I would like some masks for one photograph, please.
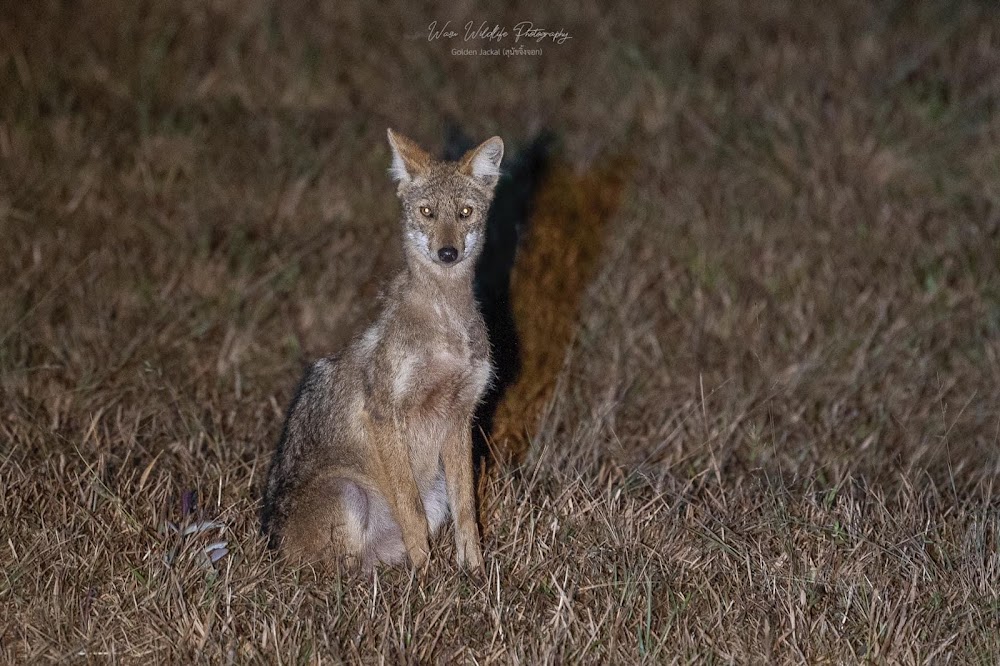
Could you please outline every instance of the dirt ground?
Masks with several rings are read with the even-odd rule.
[[[329,1],[45,2],[0,5],[0,658],[7,662],[240,663],[998,663],[1000,649],[1000,320],[1000,11],[989,2],[753,2],[685,0],[627,8],[608,3],[482,5],[442,3],[366,12]],[[262,481],[287,403],[305,363],[339,348],[367,319],[380,285],[401,262],[397,201],[388,174],[387,125],[439,151],[450,120],[479,140],[499,133],[513,155],[546,130],[556,141],[511,278],[523,369],[499,406],[492,444],[500,454],[480,484],[486,580],[455,570],[450,527],[434,543],[430,571],[323,572],[289,566],[266,549],[256,522]],[[523,20],[570,37],[517,43],[541,54],[459,55],[452,49],[514,48],[514,26]],[[467,21],[507,27],[501,40],[464,39]],[[429,39],[430,22],[450,22],[458,36]]]

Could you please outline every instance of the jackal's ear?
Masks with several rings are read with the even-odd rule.
[[[473,177],[490,187],[496,186],[500,173],[500,165],[504,152],[504,144],[500,137],[494,136],[466,153],[460,161],[459,171]]]
[[[391,129],[387,129],[388,140],[392,151],[392,163],[389,169],[390,176],[397,182],[408,182],[424,171],[430,163],[430,156],[413,141],[402,135],[395,132]]]

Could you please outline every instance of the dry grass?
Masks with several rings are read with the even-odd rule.
[[[146,2],[7,3],[0,12],[0,506],[0,653],[6,661],[241,662],[758,662],[995,663],[1000,657],[1000,507],[993,488],[1000,473],[1000,78],[1000,15],[985,2],[676,2],[633,11],[589,2],[565,11],[526,3],[508,10],[432,7],[369,16],[327,3]],[[432,144],[449,114],[478,137],[497,132],[516,145],[545,126],[561,138],[558,163],[541,196],[535,238],[517,271],[517,313],[531,363],[509,397],[506,430],[528,429],[530,449],[523,467],[493,467],[482,497],[487,580],[483,585],[452,569],[449,533],[440,538],[429,573],[394,569],[323,577],[276,563],[256,533],[257,491],[302,362],[339,346],[365,316],[380,279],[399,260],[384,127],[389,124]],[[534,58],[452,57],[447,44],[405,39],[435,18],[563,26],[574,38]],[[532,316],[532,299],[562,303],[547,285],[569,292],[557,312]],[[225,527],[181,537],[164,524],[193,525],[214,520]],[[202,551],[222,539],[230,551],[212,567]],[[629,163],[621,190],[609,168]]]

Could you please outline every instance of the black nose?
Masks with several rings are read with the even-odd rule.
[[[445,263],[452,263],[457,259],[458,255],[457,249],[451,246],[446,246],[438,250],[438,255],[441,261]]]

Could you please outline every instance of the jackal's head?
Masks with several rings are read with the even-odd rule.
[[[389,129],[388,136],[393,159],[389,172],[399,184],[397,193],[402,203],[406,252],[420,263],[441,271],[456,266],[473,266],[483,244],[487,214],[500,173],[499,166],[505,149],[500,137],[493,137],[466,153],[458,162],[443,162],[434,160],[413,141]]]

